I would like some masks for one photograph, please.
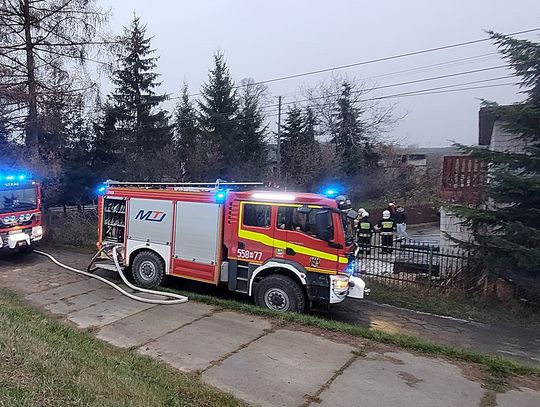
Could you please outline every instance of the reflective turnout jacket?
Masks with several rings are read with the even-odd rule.
[[[377,224],[378,228],[383,236],[386,235],[392,235],[393,233],[396,229],[396,225],[395,221],[391,218],[389,219],[383,219]]]
[[[361,220],[359,224],[358,225],[357,232],[357,236],[360,237],[371,237],[373,233],[373,227],[372,223],[368,220]]]

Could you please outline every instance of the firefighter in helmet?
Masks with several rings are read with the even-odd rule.
[[[354,220],[354,226],[355,230],[357,229],[360,222],[363,216],[363,214],[367,211],[363,208],[359,208],[357,212],[358,214],[358,215]]]
[[[380,231],[381,237],[382,253],[392,254],[393,249],[393,240],[394,232],[396,229],[396,224],[394,220],[391,216],[390,210],[383,210],[382,218],[377,225],[377,230]]]
[[[361,218],[358,224],[357,231],[357,238],[359,249],[358,253],[363,253],[370,254],[371,242],[371,238],[373,234],[374,229],[372,224],[369,219],[369,213],[365,210],[359,215]]]

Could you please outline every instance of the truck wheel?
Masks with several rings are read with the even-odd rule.
[[[148,288],[153,288],[161,285],[165,277],[165,268],[162,260],[156,253],[149,251],[144,251],[137,254],[134,259],[132,265],[132,274],[136,284],[141,287]]]
[[[255,301],[258,306],[281,312],[303,312],[305,308],[305,294],[299,284],[289,277],[281,275],[270,275],[259,282],[255,294]]]

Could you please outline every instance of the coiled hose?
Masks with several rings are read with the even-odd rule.
[[[93,258],[88,271],[80,270],[62,263],[48,253],[37,250],[34,251],[35,253],[46,257],[59,266],[67,270],[92,278],[96,279],[110,286],[125,296],[139,302],[161,305],[170,305],[186,303],[188,301],[188,297],[177,294],[169,293],[141,288],[131,284],[125,276],[120,265],[118,257],[118,251],[119,245],[113,245],[102,248]],[[152,299],[138,296],[125,290],[118,285],[102,277],[92,273],[90,267],[101,253],[107,249],[111,249],[113,261],[116,269],[124,283],[131,289],[138,292],[164,297],[169,299]]]

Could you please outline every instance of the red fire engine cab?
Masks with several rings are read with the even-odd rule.
[[[167,274],[216,285],[223,284],[230,290],[253,296],[257,305],[278,311],[302,311],[309,306],[339,303],[347,297],[363,298],[365,283],[358,277],[353,275],[354,244],[352,222],[356,215],[350,208],[350,202],[343,195],[334,200],[321,195],[260,189],[260,183],[173,184],[157,183],[133,183],[108,181],[103,187],[98,206],[99,214],[98,246],[113,243],[122,245],[123,266],[130,268],[137,285],[149,288],[159,286]]]
[[[39,183],[33,180],[25,174],[0,174],[0,250],[17,250],[22,253],[27,253],[32,251],[34,242],[41,240],[43,235],[41,208],[41,193]]]

